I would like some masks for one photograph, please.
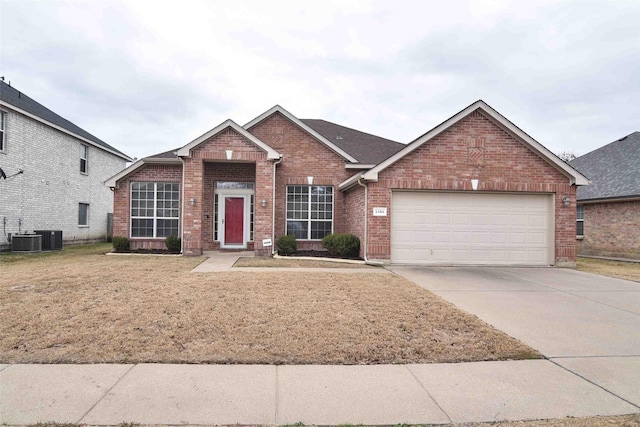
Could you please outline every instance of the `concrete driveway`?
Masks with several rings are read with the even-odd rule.
[[[391,266],[390,270],[433,292],[464,310],[477,316],[486,322],[540,351],[554,363],[640,407],[640,283],[558,268],[438,267]]]

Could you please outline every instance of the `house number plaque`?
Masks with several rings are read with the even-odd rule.
[[[373,210],[373,216],[387,216],[387,208],[385,207],[374,207]]]

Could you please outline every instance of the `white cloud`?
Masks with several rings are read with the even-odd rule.
[[[180,146],[230,117],[242,124],[278,103],[302,118],[322,118],[406,143],[481,97],[553,151],[570,149],[582,154],[638,129],[640,86],[640,5],[634,1],[518,1],[496,0],[470,1],[233,1],[68,1],[1,0],[0,71],[16,87],[93,134],[137,158]]]

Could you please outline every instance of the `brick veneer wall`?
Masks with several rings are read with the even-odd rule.
[[[254,163],[234,163],[212,162],[207,161],[204,165],[204,184],[203,207],[203,250],[215,250],[220,248],[220,243],[213,240],[214,226],[214,198],[215,182],[220,181],[255,182],[256,176]],[[254,246],[252,242],[248,242],[248,250],[252,250]],[[256,203],[255,210],[263,209]]]
[[[275,231],[276,239],[285,234],[286,212],[286,185],[307,185],[307,176],[314,176],[313,185],[320,185],[333,186],[334,192],[334,233],[347,232],[345,216],[345,195],[338,190],[338,185],[354,173],[345,169],[345,160],[308,134],[288,119],[279,113],[275,113],[248,130],[283,155],[283,160],[277,167],[276,190],[276,210]],[[319,241],[310,241],[298,240],[298,249],[308,249],[319,250],[323,249]]]
[[[391,198],[393,189],[449,190],[471,190],[471,179],[479,179],[478,191],[545,193],[555,193],[555,260],[557,264],[574,263],[576,255],[575,230],[575,186],[570,185],[569,179],[482,114],[476,111],[379,174],[378,182],[369,183],[369,206],[388,207],[388,217],[369,217],[368,255],[370,259],[391,260]],[[562,207],[562,197],[570,198],[571,207]]]
[[[364,218],[365,210],[365,188],[359,185],[351,189],[345,194],[346,226],[346,232],[353,234],[359,238],[361,243],[360,248],[360,256],[364,258],[364,226],[365,222]]]
[[[114,194],[113,236],[127,236],[130,240],[130,245],[131,249],[166,249],[164,238],[153,239],[145,238],[130,238],[130,184],[133,182],[156,182],[181,183],[182,179],[182,165],[159,165],[147,164],[138,169],[133,173],[118,182]],[[182,184],[180,189],[182,192]]]
[[[207,187],[215,177],[207,178],[206,170],[212,171],[215,166],[208,166],[213,162],[227,162],[225,150],[233,150],[232,163],[248,163],[254,168],[255,184],[255,200],[271,200],[273,187],[272,182],[272,161],[267,160],[267,154],[230,127],[201,143],[198,147],[191,150],[191,157],[185,159],[185,189],[184,196],[185,200],[196,199],[195,206],[185,205],[183,243],[183,254],[188,255],[201,255],[204,247],[212,247],[213,243],[205,245],[204,242],[211,239],[210,228],[210,219],[205,218],[205,213],[212,213],[213,201],[211,191]],[[271,237],[271,210],[269,205],[267,208],[257,207],[255,211],[254,222],[254,249],[257,255],[270,254],[270,248],[263,248],[262,239]],[[243,176],[248,177],[247,169],[238,166],[238,171],[242,171]]]
[[[578,255],[588,255],[618,257],[636,259],[640,259],[640,200],[634,201],[584,204],[584,238],[578,241]]]

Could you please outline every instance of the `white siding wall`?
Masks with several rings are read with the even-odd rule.
[[[88,159],[88,175],[81,174],[79,164],[80,140],[7,108],[2,109],[6,112],[5,133],[5,151],[0,153],[0,166],[7,175],[12,175],[22,169],[24,173],[5,180],[0,179],[0,247],[7,247],[7,233],[18,233],[20,218],[22,222],[21,232],[40,229],[62,230],[65,242],[104,238],[107,230],[107,214],[113,211],[113,192],[102,183],[127,166],[124,160],[90,145]],[[89,203],[89,227],[78,227],[78,203]]]

